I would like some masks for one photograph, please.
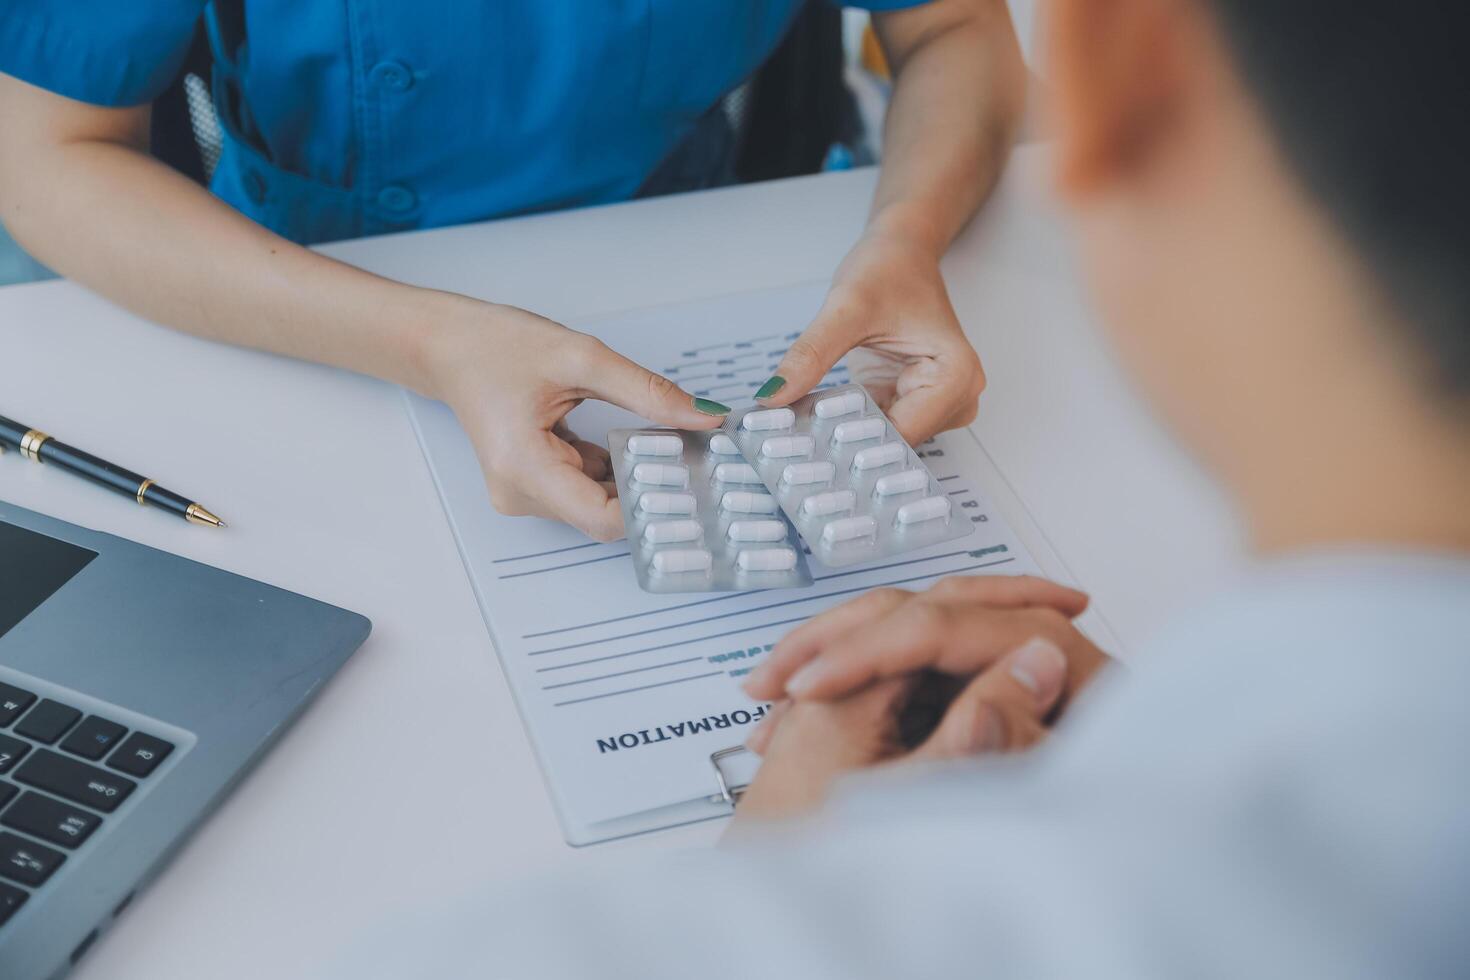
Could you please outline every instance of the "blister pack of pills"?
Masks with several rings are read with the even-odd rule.
[[[829,567],[838,567],[907,552],[972,533],[974,524],[957,513],[949,496],[861,385],[851,384],[814,392],[783,408],[754,408],[730,414],[723,426],[807,543],[815,560]]]
[[[808,586],[813,582],[803,549],[790,522],[730,436],[722,431],[686,431],[667,429],[634,429],[609,432],[609,446],[631,555],[640,586],[655,593],[757,590]]]

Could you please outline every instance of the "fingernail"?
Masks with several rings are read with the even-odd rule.
[[[787,693],[793,696],[800,696],[811,690],[827,674],[827,668],[823,660],[819,659],[810,662],[800,669],[788,679],[786,686]]]
[[[787,382],[785,378],[779,375],[774,375],[764,382],[754,395],[755,399],[765,399],[770,397],[784,387]]]
[[[1004,724],[998,712],[989,705],[981,704],[977,708],[978,714],[969,733],[970,743],[966,750],[975,753],[1000,750],[1004,747],[1005,737]]]
[[[1050,704],[1060,693],[1066,676],[1067,666],[1065,656],[1055,644],[1043,638],[1037,637],[1028,641],[1015,652],[1010,668],[1011,676],[1034,694],[1039,704]]]
[[[693,400],[693,408],[702,414],[713,416],[727,416],[731,411],[731,407],[710,399],[695,396]]]

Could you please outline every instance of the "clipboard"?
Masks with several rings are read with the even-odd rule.
[[[752,780],[759,765],[759,758],[741,744],[716,751],[709,756],[710,774],[710,793],[700,798],[615,819],[592,823],[568,821],[564,813],[562,821],[567,843],[577,847],[731,816],[739,799]]]

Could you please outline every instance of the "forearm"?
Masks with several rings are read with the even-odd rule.
[[[345,367],[433,393],[424,351],[435,322],[467,299],[392,282],[311,252],[262,228],[184,177],[132,147],[114,142],[82,140],[28,148],[26,160],[5,166],[0,216],[17,239],[44,263],[148,319],[209,338]]]
[[[930,5],[875,17],[876,27],[896,73],[883,136],[883,163],[870,217],[870,228],[897,234],[937,257],[941,255],[987,197],[1002,170],[1025,107],[1026,71],[1005,2],[998,0],[979,2],[944,0]]]

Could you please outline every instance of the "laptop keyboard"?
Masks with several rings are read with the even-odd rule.
[[[0,927],[26,902],[33,890],[43,886],[59,868],[174,750],[174,744],[143,731],[131,730],[117,722],[0,681]]]

